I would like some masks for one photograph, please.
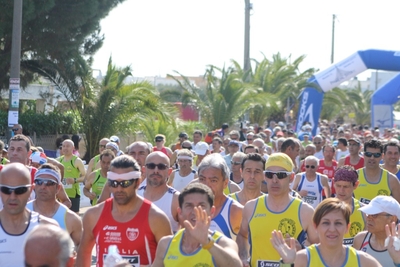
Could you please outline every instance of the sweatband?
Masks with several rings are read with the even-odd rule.
[[[54,170],[45,168],[40,168],[42,169],[38,169],[38,170],[35,174],[34,179],[39,178],[39,176],[44,175],[49,175],[56,179],[58,182],[59,184],[61,181],[61,177],[60,173]]]
[[[396,236],[394,236],[394,240],[393,245],[394,246],[396,251],[399,251],[400,249],[400,239]],[[385,240],[385,244],[384,244],[386,248],[388,247],[390,239],[390,237],[387,237]]]
[[[178,156],[177,159],[180,160],[180,159],[185,160],[185,159],[188,160],[193,160],[193,158],[189,156],[185,156],[181,155],[183,156]]]
[[[121,174],[109,171],[108,173],[107,171],[107,178],[110,180],[124,180],[139,179],[141,176],[141,172],[139,171],[133,171],[126,173]]]
[[[358,181],[358,176],[356,172],[357,171],[352,170],[342,169],[337,169],[334,175],[334,182],[345,181],[354,183]]]

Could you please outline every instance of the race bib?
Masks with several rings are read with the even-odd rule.
[[[280,267],[280,263],[276,261],[259,260],[257,262],[257,267]]]

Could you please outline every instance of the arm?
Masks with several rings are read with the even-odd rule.
[[[249,222],[250,219],[254,210],[256,204],[255,200],[252,200],[245,204],[242,215],[242,219],[240,229],[236,239],[236,241],[238,248],[239,252],[239,256],[241,260],[244,267],[246,266],[250,266],[248,262],[249,254],[248,232]]]
[[[173,167],[176,161],[177,155],[178,150],[175,150],[170,157],[170,167]]]
[[[91,266],[91,258],[93,246],[95,245],[95,237],[93,234],[93,229],[99,217],[103,204],[100,210],[98,206],[94,208],[89,209],[85,214],[83,218],[83,230],[80,245],[78,250],[76,262],[76,266]]]
[[[95,178],[96,172],[92,172],[87,178],[86,182],[84,186],[83,191],[84,195],[90,199],[91,200],[95,199],[97,197],[96,194],[95,194],[91,192],[90,191]]]
[[[326,175],[321,175],[321,182],[325,192],[326,197],[330,197],[331,195],[331,189],[329,185],[328,178]]]
[[[179,199],[178,201],[179,195],[181,193],[177,192],[176,192],[173,197],[171,208],[171,213],[176,222],[180,223],[179,222],[178,215]]]
[[[169,178],[167,182],[167,185],[172,187],[173,182],[175,174],[175,173],[177,170],[173,171],[172,170],[171,176],[170,174]]]
[[[238,254],[238,247],[236,243],[231,239],[228,238],[224,236],[222,236],[218,241],[217,243],[216,243],[208,250],[213,257],[214,261],[215,259],[216,266],[221,267],[241,267],[243,266]]]
[[[50,163],[58,167],[60,170],[61,176],[63,180],[64,174],[64,165],[62,164],[58,161],[52,158],[47,157],[48,164],[49,163]]]
[[[164,267],[164,262],[163,264],[164,257],[167,251],[168,246],[170,242],[173,237],[171,236],[164,236],[159,242],[157,246],[157,248],[154,263],[153,261],[152,267]]]
[[[106,183],[102,190],[101,194],[97,202],[98,203],[104,202],[107,199],[111,197],[111,193],[110,188],[108,184],[109,183]]]
[[[165,147],[168,155],[169,157],[170,159],[173,154],[172,150],[168,147]]]
[[[77,183],[82,183],[84,180],[86,175],[86,171],[84,167],[84,165],[81,159],[79,158],[78,157],[75,161],[75,165],[79,170],[81,175],[78,179],[77,177]]]
[[[301,176],[300,172],[299,174],[296,174],[293,182],[292,189],[296,191],[298,191],[298,187],[300,180]]]
[[[60,202],[69,208],[72,206],[72,202],[71,201],[67,195],[65,190],[63,186],[61,185],[59,190],[56,195],[56,198],[59,199]]]
[[[161,239],[161,238],[165,236],[171,235],[173,234],[172,232],[171,225],[167,216],[163,211],[158,208],[157,208],[153,203],[149,213],[149,222],[150,228],[152,231],[155,237],[157,244]]]
[[[389,183],[391,191],[391,195],[400,203],[400,185],[399,181],[396,176],[391,173],[388,172],[389,177]]]
[[[359,250],[361,249],[362,243],[367,233],[367,231],[361,231],[363,232],[359,232],[354,238],[352,247],[353,246],[355,249]]]
[[[232,230],[234,233],[238,233],[240,230],[242,218],[243,206],[239,203],[237,202],[233,202],[233,203],[230,210],[231,211],[229,217],[230,215],[230,220],[232,228]]]
[[[300,216],[302,224],[303,230],[307,232],[307,240],[310,244],[314,244],[319,243],[319,238],[317,233],[314,227],[312,219],[313,218],[314,210],[309,204],[303,202],[300,208]]]
[[[81,240],[82,234],[82,221],[80,217],[75,213],[68,210],[67,216],[66,217],[66,221],[67,229],[75,245],[76,249],[78,248]]]
[[[344,166],[344,164],[345,158],[341,158],[338,162],[338,167],[337,165],[338,168],[342,166]]]
[[[85,180],[84,182],[86,183],[86,181],[88,178],[88,177],[92,172],[94,168],[94,156],[89,162],[87,169]]]

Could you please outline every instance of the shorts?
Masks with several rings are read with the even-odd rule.
[[[80,208],[80,195],[76,195],[76,197],[72,198],[70,196],[69,200],[70,199],[72,204],[70,208],[70,210],[74,211],[75,212],[79,212]]]

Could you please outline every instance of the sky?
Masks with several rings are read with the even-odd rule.
[[[198,76],[203,75],[207,66],[211,64],[220,67],[231,65],[231,60],[235,60],[243,66],[244,42],[244,0],[127,0],[111,11],[107,17],[101,21],[102,32],[105,36],[103,47],[95,54],[93,69],[105,72],[109,57],[112,56],[113,63],[119,67],[131,66],[135,77],[152,76],[159,76],[163,77],[167,74],[173,74],[177,71],[185,76]],[[400,7],[400,0],[334,0],[282,0],[278,1],[258,0],[251,0],[253,7],[250,19],[250,57],[261,61],[265,56],[270,59],[278,52],[284,57],[296,58],[302,55],[307,55],[300,67],[303,71],[309,68],[323,70],[331,66],[332,20],[332,15],[336,14],[335,31],[334,62],[340,61],[360,50],[372,49],[393,50],[400,50],[400,18],[398,14]],[[367,79],[369,72],[358,75],[359,79]]]

